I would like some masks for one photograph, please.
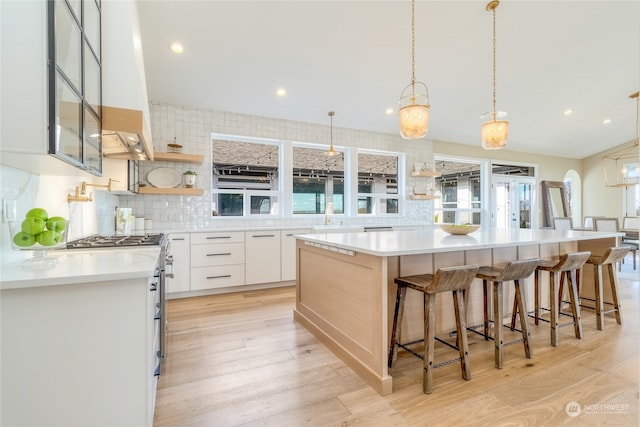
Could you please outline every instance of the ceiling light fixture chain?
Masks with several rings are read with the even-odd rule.
[[[333,117],[335,114],[335,112],[331,111],[328,114],[330,118],[330,146],[329,150],[324,154],[331,157],[337,156],[339,153],[334,149],[333,142]]]
[[[401,94],[399,101],[400,108],[398,113],[400,125],[400,135],[406,139],[416,139],[424,137],[428,131],[429,117],[429,98],[427,86],[421,82],[416,82],[415,73],[415,0],[412,0],[411,5],[411,83],[405,87]],[[422,86],[425,90],[417,92],[416,85]],[[411,89],[411,94],[405,94],[410,87]]]
[[[492,22],[493,26],[492,35],[492,112],[486,115],[491,119],[481,125],[481,133],[482,145],[484,149],[500,149],[506,146],[507,142],[509,126],[509,122],[505,120],[498,120],[498,118],[502,119],[507,114],[502,112],[498,112],[496,108],[497,79],[496,40],[496,10],[499,5],[499,0],[492,0],[486,6],[486,10],[492,12]]]

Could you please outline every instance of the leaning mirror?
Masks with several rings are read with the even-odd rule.
[[[543,215],[543,227],[553,227],[553,217],[571,217],[570,206],[568,201],[567,192],[564,182],[552,181],[541,181],[542,193]]]

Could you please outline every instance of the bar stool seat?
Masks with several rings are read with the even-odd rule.
[[[618,293],[617,277],[615,264],[622,261],[629,252],[630,248],[626,246],[608,248],[601,256],[595,255],[591,255],[586,262],[593,265],[594,271],[596,325],[598,330],[604,330],[605,314],[615,312],[616,320],[617,324],[622,325],[622,321]],[[607,267],[613,303],[608,303],[604,302],[603,293],[603,266]],[[607,310],[604,309],[605,304],[613,306],[613,309]]]
[[[433,383],[433,369],[450,364],[451,362],[460,361],[463,380],[471,380],[471,375],[468,357],[468,348],[463,292],[458,292],[468,288],[478,271],[478,265],[465,265],[467,266],[439,268],[435,274],[427,274],[399,277],[395,278],[394,282],[398,284],[388,362],[389,369],[394,366],[397,358],[398,346],[423,360],[423,391],[427,394],[432,393]],[[436,294],[443,292],[452,292],[453,296],[458,342],[456,348],[459,352],[459,358],[435,364],[434,360],[435,340],[451,345],[435,337],[435,304]],[[424,297],[424,339],[404,344],[400,342],[401,328],[407,287],[423,293]],[[425,341],[425,350],[422,356],[409,349],[408,345]]]
[[[583,334],[582,329],[581,317],[578,293],[578,272],[583,266],[590,256],[591,252],[586,251],[582,252],[568,253],[560,256],[558,260],[541,260],[538,265],[535,271],[535,307],[534,314],[535,324],[538,325],[540,320],[550,323],[551,329],[550,339],[552,347],[558,346],[558,337],[557,333],[559,328],[564,326],[573,325],[576,338],[581,339]],[[573,321],[568,323],[560,324],[558,319],[559,315],[559,304],[556,294],[556,287],[559,282],[560,277],[565,277],[569,286],[569,295]],[[549,280],[550,320],[543,319],[540,315],[541,306],[540,308],[541,293],[539,280],[540,272],[549,272]]]
[[[526,294],[523,290],[521,281],[531,276],[535,270],[539,261],[538,257],[529,259],[510,262],[503,267],[481,266],[475,277],[483,280],[484,310],[484,339],[490,339],[488,326],[490,322],[494,322],[495,365],[499,370],[503,367],[504,347],[523,342],[526,357],[531,358],[533,354],[527,322],[527,307],[525,298]],[[510,329],[515,331],[515,321],[516,311],[520,312],[520,331],[523,338],[504,343],[504,332],[502,326],[508,326],[503,324],[503,282],[513,281],[515,288],[514,308],[512,322]],[[493,282],[493,321],[488,318],[488,283]],[[470,328],[473,332],[477,332],[474,328]]]

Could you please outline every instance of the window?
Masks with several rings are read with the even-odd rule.
[[[357,210],[358,214],[372,214],[377,215],[400,214],[398,182],[399,154],[368,152],[364,150],[359,150],[358,155],[358,183]]]
[[[450,158],[435,156],[437,171],[441,172],[441,176],[435,179],[436,190],[441,194],[441,199],[436,200],[434,211],[434,223],[450,223],[461,224],[465,223],[482,224],[483,201],[487,190],[483,188],[483,183],[482,162],[463,159]]]
[[[278,197],[280,189],[279,177],[280,163],[280,144],[276,141],[218,135],[214,135],[212,143],[212,186],[213,190],[212,205],[212,216],[251,216],[278,215]]]
[[[344,159],[343,155],[333,156],[325,156],[326,149],[316,148],[310,145],[298,144],[293,147],[293,181],[292,210],[293,214],[324,214],[329,203],[332,203],[333,214],[344,214],[345,186]]]

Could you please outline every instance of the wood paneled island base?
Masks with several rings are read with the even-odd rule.
[[[393,391],[393,379],[387,366],[387,358],[396,289],[393,279],[400,275],[431,273],[440,267],[470,264],[485,265],[500,265],[510,261],[535,257],[551,258],[565,252],[580,250],[589,250],[598,255],[619,240],[621,233],[575,231],[486,229],[464,236],[450,236],[438,229],[428,229],[420,231],[393,231],[378,233],[315,234],[297,236],[297,266],[295,319],[302,324],[380,394],[387,395]],[[422,297],[408,294],[402,335],[405,340],[420,339],[423,333]],[[437,301],[436,331],[441,334],[447,334],[455,329],[451,298],[444,294]],[[474,325],[482,322],[482,286],[472,286],[468,314],[468,324]],[[533,310],[533,276],[526,282],[528,308]],[[503,312],[510,317],[513,294],[505,291]],[[543,306],[548,305],[548,294],[543,297]],[[585,274],[583,283],[589,283],[589,276]],[[593,289],[587,285],[583,289]]]

